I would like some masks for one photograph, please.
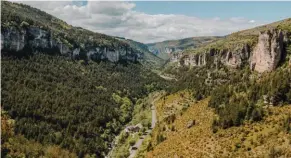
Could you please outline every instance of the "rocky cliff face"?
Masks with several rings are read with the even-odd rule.
[[[191,54],[181,55],[180,62],[180,66],[205,66],[207,63],[216,67],[220,64],[233,68],[239,68],[245,65],[251,65],[251,69],[259,72],[263,72],[267,71],[268,72],[274,70],[278,65],[283,55],[283,42],[284,36],[282,32],[278,30],[269,30],[259,34],[258,41],[254,48],[253,48],[247,44],[239,45],[233,49],[224,48],[226,49],[215,49],[213,48],[208,50],[203,53],[197,54]],[[176,61],[178,59],[172,58],[171,62],[172,61]]]
[[[119,47],[97,46],[99,45],[93,46],[89,46],[75,45],[73,46],[53,37],[52,33],[49,31],[41,29],[37,27],[30,27],[26,29],[18,29],[14,27],[9,28],[5,28],[1,30],[1,51],[6,52],[15,52],[19,54],[28,52],[33,53],[40,53],[38,52],[47,53],[51,53],[64,55],[73,57],[74,58],[78,58],[90,60],[107,60],[111,62],[127,61],[132,62],[137,62],[143,58],[143,53],[139,52],[140,51],[135,50],[128,46]]]
[[[255,48],[252,54],[251,65],[251,69],[260,72],[271,71],[275,69],[281,59],[283,48],[283,34],[281,31],[273,30],[268,30],[268,31],[261,33],[260,32],[258,43]]]
[[[181,49],[173,47],[167,47],[157,48],[150,46],[149,47],[149,51],[155,54],[164,53],[168,53],[166,54],[178,52],[183,51]]]
[[[243,45],[233,50],[227,49],[217,50],[219,49],[209,49],[209,50],[199,54],[192,54],[184,55],[180,60],[180,65],[189,66],[204,66],[208,63],[213,65],[217,67],[220,63],[221,64],[234,68],[238,68],[242,66],[244,62],[248,60],[250,55],[250,47],[247,45]]]
[[[180,59],[180,64],[186,66],[202,66],[206,65],[206,58],[207,54],[205,53],[201,53],[203,54],[195,54],[191,55],[193,54],[183,56],[182,59],[181,61]]]

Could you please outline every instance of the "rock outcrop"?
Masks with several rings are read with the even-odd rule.
[[[206,58],[207,54],[206,53],[203,53],[199,54],[191,54],[185,55],[181,58],[180,63],[180,65],[187,66],[202,66],[206,65]]]
[[[14,27],[6,28],[1,30],[1,51],[9,53],[9,52],[13,52],[19,55],[22,53],[27,53],[27,52],[35,54],[40,52],[45,53],[50,53],[63,55],[88,60],[107,60],[111,62],[127,61],[132,62],[137,62],[143,58],[143,53],[140,52],[126,45],[117,47],[101,46],[97,44],[88,46],[85,44],[84,46],[76,44],[73,46],[54,37],[51,32],[37,27],[31,27],[24,29],[18,29]]]
[[[164,47],[158,48],[151,46],[148,47],[148,48],[150,52],[154,53],[155,54],[163,53],[167,53],[167,54],[180,52],[183,50],[175,47]]]
[[[263,72],[267,71],[268,72],[274,70],[278,65],[281,59],[283,48],[283,41],[284,37],[282,32],[277,30],[268,30],[268,31],[261,33],[260,33],[257,46],[255,48],[252,54],[251,63],[251,69],[259,72]]]
[[[185,66],[204,66],[208,63],[213,66],[216,67],[220,64],[221,64],[234,68],[238,68],[242,66],[244,62],[248,60],[250,55],[250,47],[246,44],[247,45],[240,46],[233,50],[227,49],[220,50],[216,49],[209,49],[209,50],[199,54],[188,54],[181,57],[180,61],[180,65]]]
[[[261,73],[266,71],[268,72],[274,70],[278,65],[283,55],[283,43],[284,35],[281,31],[277,30],[269,30],[259,34],[258,41],[254,48],[247,44],[243,44],[239,45],[235,48],[229,49],[230,48],[221,49],[217,49],[213,48],[209,49],[202,53],[196,54],[195,53],[191,54],[185,54],[181,55],[179,65],[182,66],[192,66],[190,67],[210,65],[217,68],[220,64],[233,68],[238,68],[242,67],[246,65],[250,65],[251,69]],[[176,59],[171,61],[176,61]],[[178,55],[175,56],[178,57]]]
[[[173,62],[179,62],[181,57],[184,55],[181,53],[171,53],[170,61]]]
[[[187,122],[187,126],[185,127],[190,128],[195,125],[195,120],[191,120]]]

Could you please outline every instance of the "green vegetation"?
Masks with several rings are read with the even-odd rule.
[[[265,96],[270,104],[276,105],[291,104],[291,88],[289,83],[291,82],[291,74],[289,68],[285,66],[281,66],[283,67],[271,73],[266,73],[261,75],[251,72],[248,67],[238,71],[229,69],[225,67],[222,67],[218,70],[212,70],[206,67],[194,68],[190,69],[186,67],[182,67],[178,69],[174,69],[168,70],[168,73],[175,74],[179,80],[172,90],[173,93],[179,90],[188,89],[193,95],[194,99],[199,100],[208,96],[211,96],[209,106],[215,109],[215,110],[219,116],[219,120],[214,125],[226,128],[235,125],[237,126],[242,124],[244,120],[260,121],[263,116],[262,108],[264,105],[264,98]],[[205,80],[210,80],[211,84],[205,84]]]
[[[153,104],[153,102],[163,94],[163,92],[154,92],[150,94],[149,93],[148,97],[142,99],[138,99],[135,106],[134,107],[132,118],[128,125],[136,125],[140,123],[142,124],[143,128],[141,128],[139,132],[135,133],[127,133],[123,131],[117,136],[116,141],[116,145],[111,152],[111,156],[114,157],[128,157],[129,155],[129,148],[135,144],[138,139],[142,136],[144,137],[146,135],[143,135],[145,131],[149,129],[149,127],[151,127],[152,116],[151,107]],[[142,147],[144,151],[145,150],[150,140],[148,136],[144,138],[146,141]]]
[[[132,47],[144,53],[144,59],[145,60],[141,61],[143,65],[147,65],[151,66],[151,69],[158,69],[162,68],[162,67],[165,63],[166,61],[162,58],[159,57],[155,55],[151,52],[148,49],[147,45],[131,40],[126,40],[129,44]]]
[[[8,116],[6,111],[1,110],[1,155],[4,157],[55,157],[72,158],[76,158],[77,156],[76,154],[60,148],[59,146],[53,145],[43,145],[33,140],[29,140],[24,137],[23,135],[15,134],[14,131],[15,121]]]
[[[99,63],[91,62],[85,64],[81,61],[73,61],[64,57],[39,54],[28,58],[16,59],[12,57],[2,56],[2,86],[2,98],[1,103],[3,107],[15,121],[15,132],[18,134],[23,134],[26,138],[35,140],[44,144],[55,144],[67,149],[76,153],[81,157],[87,154],[96,154],[97,157],[105,154],[108,150],[108,145],[119,132],[132,118],[133,106],[139,98],[144,98],[149,92],[167,88],[167,82],[162,79],[150,71],[146,70],[138,64],[131,64],[126,66],[113,64],[104,62]],[[155,85],[148,92],[147,85]]]

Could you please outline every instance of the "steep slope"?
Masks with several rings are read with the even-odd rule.
[[[174,91],[184,90],[187,93],[177,93],[171,94],[161,99],[157,107],[159,123],[154,130],[151,143],[148,147],[148,153],[147,157],[167,157],[171,156],[178,157],[271,157],[290,157],[291,152],[290,143],[291,113],[290,109],[291,99],[291,64],[290,60],[291,52],[291,18],[252,29],[237,32],[216,41],[191,50],[186,50],[170,59],[173,63],[178,65],[178,67],[169,66],[164,72],[175,75],[179,79],[176,83]]]
[[[147,44],[149,51],[150,51],[155,54],[161,58],[166,60],[170,58],[172,56],[169,54],[180,52],[186,49],[191,49],[196,48],[202,45],[207,43],[212,42],[220,38],[221,37],[190,37],[192,38],[188,38],[177,40],[172,40],[154,43]]]
[[[278,66],[280,61],[288,60],[291,52],[290,46],[291,26],[291,19],[287,19],[281,21],[251,29],[238,32],[229,35],[224,38],[203,46],[196,49],[187,50],[178,55],[172,57],[173,62],[179,61],[179,64],[186,66],[204,66],[206,65],[214,67],[219,67],[219,65],[223,65],[234,68],[241,68],[245,66],[250,66],[251,69],[259,72],[270,71],[274,70]]]
[[[145,60],[141,60],[141,62],[142,64],[150,66],[152,68],[156,69],[162,67],[165,63],[166,61],[163,59],[157,56],[151,52],[149,51],[148,46],[142,43],[129,39],[121,38],[117,38],[121,40],[122,40],[127,43],[133,48],[134,48],[139,51],[143,53],[143,59]]]
[[[134,107],[137,100],[145,97],[150,93],[157,90],[165,89],[169,83],[150,71],[148,67],[139,64],[143,59],[143,53],[130,46],[128,43],[103,34],[95,33],[81,28],[73,27],[50,15],[37,9],[25,5],[3,1],[1,7],[2,20],[1,25],[1,106],[15,122],[14,127],[15,135],[11,135],[10,139],[1,140],[1,144],[5,144],[5,150],[1,150],[1,156],[6,157],[12,156],[21,157],[38,157],[45,156],[51,152],[57,153],[61,155],[66,154],[70,157],[104,157],[109,150],[110,145],[114,138],[131,119]],[[22,142],[30,147],[18,145]]]
[[[137,62],[143,58],[143,53],[131,47],[126,43],[106,35],[92,32],[78,27],[74,27],[44,12],[26,5],[3,1],[1,7],[1,13],[2,17],[1,24],[1,50],[5,53],[13,53],[19,56],[27,55],[29,53],[34,54],[38,52],[42,52],[52,54],[60,54],[77,59],[100,61],[101,60],[108,60],[112,62]]]
[[[154,129],[153,138],[151,144],[155,148],[147,154],[147,157],[281,157],[291,157],[291,139],[290,122],[291,106],[277,107],[271,107],[267,109],[265,119],[254,123],[248,122],[241,126],[237,127],[232,127],[227,129],[223,129],[213,132],[213,123],[215,118],[216,118],[214,110],[208,107],[209,98],[196,102],[186,98],[182,100],[178,97],[166,96],[166,98],[160,101],[157,108],[161,109],[159,114],[163,115],[168,113],[173,107],[173,105],[177,106],[185,104],[189,104],[189,108],[181,112],[177,111],[172,120],[167,118],[172,115],[169,115],[160,121],[158,128]],[[190,124],[191,120],[195,123]],[[163,136],[163,140],[159,138]]]

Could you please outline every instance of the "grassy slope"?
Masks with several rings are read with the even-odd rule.
[[[157,137],[157,135],[161,134],[165,136],[166,140],[157,145],[154,149],[147,154],[147,157],[172,157],[176,156],[181,157],[209,157],[213,156],[222,157],[260,157],[276,155],[276,156],[283,155],[286,157],[291,157],[291,134],[286,133],[283,127],[285,118],[289,115],[291,115],[291,106],[273,107],[266,109],[265,108],[266,116],[261,122],[251,123],[247,122],[243,125],[238,127],[232,127],[226,130],[221,129],[216,133],[212,133],[212,123],[215,116],[213,109],[207,107],[209,99],[205,99],[197,103],[191,102],[189,108],[181,114],[176,115],[176,118],[174,122],[169,124],[162,122],[160,124],[154,131],[153,138]],[[196,124],[190,128],[186,127],[188,120],[195,120]],[[170,97],[165,99],[166,106],[172,103],[174,98]],[[163,127],[175,126],[175,130],[165,130],[164,132]],[[156,140],[152,138],[152,143],[155,147]]]

